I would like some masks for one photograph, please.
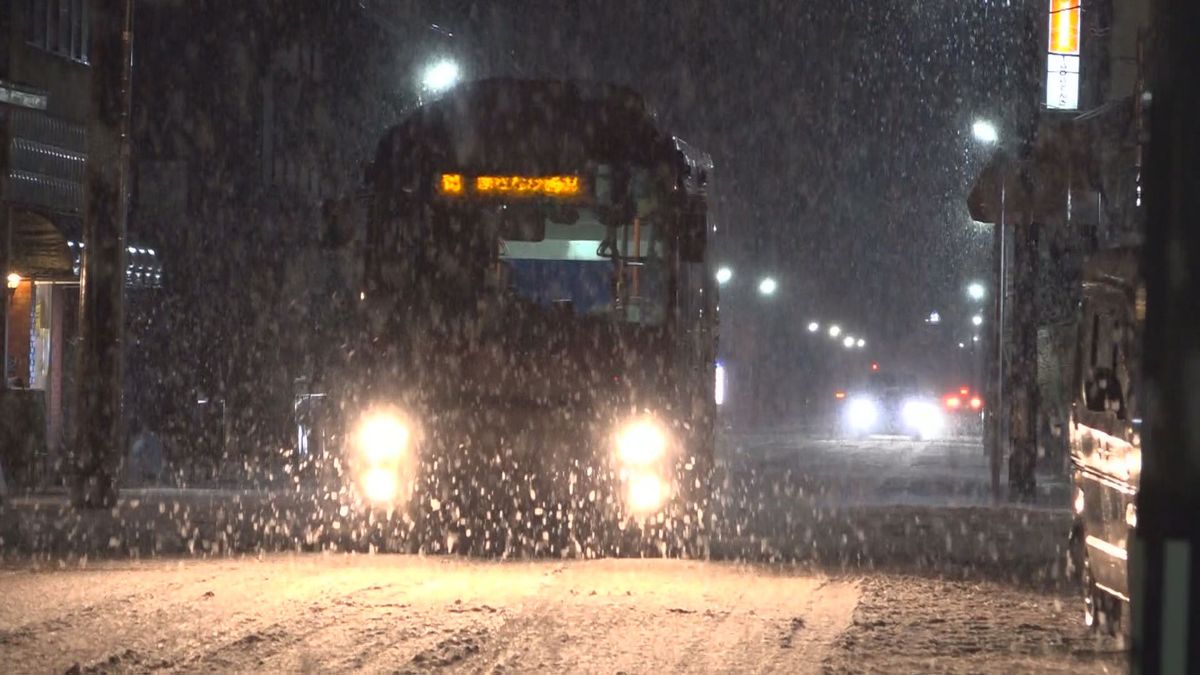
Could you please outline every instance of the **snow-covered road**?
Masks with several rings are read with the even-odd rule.
[[[920,443],[896,439],[837,442],[784,433],[730,438],[724,447],[712,561],[650,560],[488,561],[416,556],[223,552],[211,558],[119,560],[137,552],[123,547],[146,517],[189,519],[167,555],[205,554],[212,524],[243,521],[213,516],[221,510],[244,515],[262,507],[233,493],[130,492],[115,514],[63,515],[36,500],[15,503],[3,516],[24,528],[38,518],[44,550],[30,558],[10,547],[7,567],[0,567],[0,671],[63,672],[78,664],[80,672],[213,671],[528,672],[1123,672],[1123,655],[1111,641],[1094,637],[1082,626],[1077,590],[1060,573],[1068,517],[1050,480],[1044,502],[1033,507],[997,507],[990,503],[984,462],[976,441]],[[98,548],[72,548],[86,529]],[[286,521],[290,508],[268,503]]]
[[[625,560],[499,563],[405,556],[281,555],[260,558],[92,564],[82,569],[0,572],[0,648],[7,672],[85,672],[547,672],[690,672],[1035,671],[1119,671],[1120,657],[1085,636],[1059,598],[997,586],[890,576],[823,576],[793,568],[676,561]]]
[[[850,624],[859,596],[859,582],[673,561],[603,561],[572,563],[490,563],[397,556],[312,556],[212,562],[105,564],[91,569],[44,573],[8,573],[2,578],[8,600],[0,610],[0,641],[8,664],[22,670],[63,672],[75,663],[104,670],[254,671],[379,671],[558,672],[581,670],[608,672],[721,672],[733,667],[780,672],[808,672],[830,655],[836,639]]]
[[[798,487],[807,488],[802,496],[805,502],[826,507],[880,505],[978,506],[993,503],[988,462],[979,436],[966,436],[924,441],[895,436],[880,436],[851,440],[821,437],[799,432],[780,431],[771,433],[729,435],[722,445],[721,459],[733,481],[754,485],[769,486],[782,480],[796,481]],[[1038,502],[1040,506],[1067,508],[1068,492],[1065,477],[1049,473],[1038,473]],[[1001,490],[1006,488],[1007,474],[1001,473]]]

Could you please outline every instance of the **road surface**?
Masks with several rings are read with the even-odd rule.
[[[1120,660],[1111,647],[1087,637],[1060,599],[998,586],[881,575],[830,577],[791,568],[656,560],[626,560],[500,563],[402,556],[279,555],[258,559],[105,563],[67,570],[10,570],[0,574],[6,601],[0,605],[0,649],[10,672],[117,672],[563,672],[813,672],[914,671],[1119,672]]]
[[[205,553],[203,545],[184,558],[131,559],[118,544],[102,556],[12,555],[0,574],[0,657],[11,672],[259,671],[264,672],[937,672],[1124,672],[1120,643],[1086,632],[1075,590],[1057,572],[1057,542],[1065,515],[1055,508],[997,509],[987,506],[972,443],[916,444],[884,438],[844,444],[785,434],[733,439],[725,453],[723,498],[711,561],[653,560],[562,560],[488,561],[441,557],[307,553]],[[172,514],[163,501],[195,498],[169,492],[127,495],[165,507],[116,512],[122,527],[137,527],[138,512]],[[1,516],[35,519],[28,503]],[[203,522],[193,500],[189,524]],[[182,534],[209,539],[211,535],[189,527]]]

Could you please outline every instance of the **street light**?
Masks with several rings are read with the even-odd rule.
[[[732,270],[728,267],[720,267],[716,273],[716,280],[719,285],[725,285],[731,280],[733,275]]]
[[[981,282],[971,282],[967,288],[967,293],[971,300],[978,301],[982,300],[985,295],[985,288]]]
[[[759,293],[764,296],[772,296],[776,292],[778,285],[774,279],[770,277],[762,279],[758,287]]]
[[[835,324],[830,326],[828,333],[831,338],[837,338],[841,333],[841,327]]]
[[[843,346],[848,349],[852,348],[856,345],[856,340],[853,336],[847,335],[843,340]]]
[[[977,314],[971,317],[971,321],[974,326],[981,326],[983,322],[983,317]]]
[[[866,343],[865,339],[859,338],[857,341],[856,346],[859,348],[865,348],[866,344]]]
[[[926,321],[931,324],[939,324],[941,319],[939,312],[932,311]]]
[[[23,278],[16,272],[12,272],[7,275],[7,288],[10,290],[14,290],[18,288]]]
[[[972,127],[972,132],[976,140],[987,145],[998,143],[999,138],[998,132],[994,124],[985,120],[976,120]]]
[[[442,59],[430,65],[426,68],[422,77],[422,86],[426,92],[435,94],[443,92],[453,87],[458,83],[460,76],[459,66],[454,61],[447,59]]]
[[[813,321],[808,324],[808,331],[813,333],[817,332],[820,328],[819,322]]]

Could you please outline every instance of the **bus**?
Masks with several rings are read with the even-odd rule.
[[[383,136],[360,191],[326,204],[325,240],[350,251],[357,267],[342,357],[325,382],[339,415],[329,434],[340,477],[339,498],[383,524],[389,535],[430,552],[477,552],[490,555],[527,551],[586,556],[624,554],[649,546],[662,553],[701,555],[711,523],[710,486],[714,455],[717,286],[707,255],[714,230],[708,215],[711,157],[661,129],[644,99],[627,88],[573,81],[493,79],[470,83],[416,109]]]

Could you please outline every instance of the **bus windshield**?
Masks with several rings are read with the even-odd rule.
[[[482,195],[467,189],[435,199],[420,219],[397,212],[385,228],[376,254],[382,264],[379,270],[383,284],[397,291],[411,284],[429,289],[436,295],[465,301],[484,292],[498,292],[515,299],[578,316],[647,325],[660,325],[665,321],[669,285],[669,226],[672,216],[668,201],[645,169],[633,169],[630,175],[627,206],[616,207],[603,181],[593,174],[586,194],[568,200],[548,195]]]
[[[572,209],[571,223],[558,222],[538,213],[531,217],[546,218],[539,229],[542,236],[534,240],[518,237],[499,237],[498,281],[516,296],[546,307],[553,307],[580,316],[600,316],[633,323],[658,324],[664,319],[667,289],[665,244],[659,224],[654,219],[640,220],[611,229],[600,223],[592,209]]]

